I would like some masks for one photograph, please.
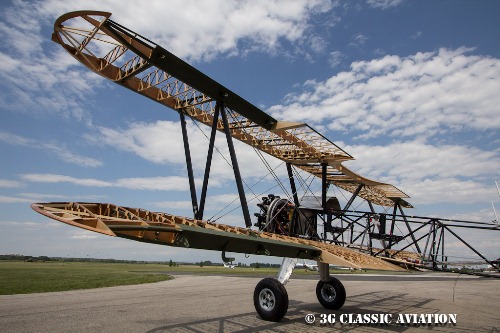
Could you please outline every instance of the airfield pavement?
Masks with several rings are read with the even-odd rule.
[[[336,275],[344,283],[348,297],[344,307],[336,311],[324,309],[317,301],[315,291],[317,280],[310,277],[290,279],[286,287],[290,299],[288,313],[280,323],[262,321],[255,312],[252,298],[254,289],[260,279],[253,277],[177,275],[174,280],[142,285],[113,287],[108,288],[36,294],[0,296],[0,332],[7,332],[158,332],[330,332],[334,331],[351,332],[426,332],[500,332],[500,279],[482,278],[460,275],[428,273],[396,276],[384,275]],[[322,314],[335,314],[336,318],[348,313],[359,314],[457,314],[457,325],[402,325],[393,323],[389,325],[345,324],[338,323],[323,325],[318,323]],[[314,314],[317,321],[313,324],[305,324],[306,314]]]

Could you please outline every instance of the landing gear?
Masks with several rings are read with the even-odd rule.
[[[297,262],[298,258],[284,258],[277,278],[265,278],[258,283],[255,289],[253,298],[256,311],[263,320],[278,322],[284,317],[288,309],[288,295],[284,286],[288,281]],[[342,283],[337,279],[329,275],[329,265],[318,261],[318,267],[320,278],[316,288],[316,293],[318,300],[325,308],[336,310],[340,308],[344,305],[346,298],[346,292]]]
[[[330,309],[336,310],[342,307],[346,299],[346,294],[345,289],[342,283],[337,279],[332,277],[327,281],[319,281],[316,288],[316,293],[318,300],[325,308]]]
[[[272,278],[265,278],[258,283],[254,292],[254,305],[259,316],[266,321],[278,322],[284,317],[288,309],[288,294],[283,284],[276,279]]]
[[[330,309],[336,310],[341,308],[344,304],[346,299],[346,292],[344,287],[342,283],[337,279],[329,275],[329,265],[325,263],[319,262],[318,267],[320,278],[316,288],[316,293],[318,300],[325,308]]]

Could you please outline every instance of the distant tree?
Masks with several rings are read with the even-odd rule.
[[[169,267],[172,267],[173,266],[173,262],[171,259],[169,262]]]

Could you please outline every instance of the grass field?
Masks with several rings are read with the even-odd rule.
[[[134,264],[112,263],[86,262],[36,262],[0,261],[0,295],[21,294],[97,288],[122,285],[128,285],[157,282],[171,279],[170,273],[182,273],[203,274],[207,275],[214,274],[248,275],[257,274],[266,274],[273,276],[277,274],[278,268],[261,268],[257,269],[245,268],[228,269],[220,266],[182,266],[172,267],[160,264]]]
[[[230,269],[219,266],[208,266],[202,267],[190,265],[172,267],[160,264],[145,264],[135,263],[131,264],[117,263],[83,262],[32,262],[10,261],[0,261],[0,295],[22,294],[96,288],[157,282],[171,279],[170,273],[178,273],[202,275],[237,275],[248,276],[257,275],[276,276],[279,268],[260,268],[238,267]],[[332,274],[363,274],[363,271],[330,270]],[[318,272],[295,269],[293,275],[318,275]]]
[[[171,276],[164,274],[153,274],[165,268],[165,265],[140,264],[100,263],[56,262],[0,262],[0,295],[21,294],[96,288],[123,285],[139,284],[163,281],[171,279]]]

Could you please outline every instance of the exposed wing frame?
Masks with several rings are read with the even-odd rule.
[[[406,194],[392,185],[371,180],[361,176],[345,167],[342,163],[354,158],[308,125],[301,123],[279,121],[153,42],[109,19],[111,13],[91,11],[80,11],[65,14],[55,21],[52,39],[64,47],[70,54],[87,67],[98,74],[110,80],[206,125],[212,126],[217,100],[223,94],[225,106],[228,110],[230,132],[232,137],[320,178],[325,176],[327,182],[352,193],[357,191],[359,196],[375,204],[383,206],[393,206],[396,201],[404,207],[413,207],[403,198],[409,198]],[[65,24],[75,19],[86,22],[89,28],[77,28]],[[103,44],[108,46],[103,56],[96,56],[98,51],[103,51]],[[218,120],[217,129],[223,131],[222,121]]]

